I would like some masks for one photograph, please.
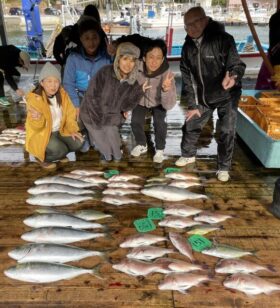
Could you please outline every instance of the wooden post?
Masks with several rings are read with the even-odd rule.
[[[241,0],[244,11],[252,34],[257,46],[265,64],[271,75],[275,74],[272,66],[269,60],[262,47],[260,42],[251,17],[250,13],[248,9],[247,2],[246,0]],[[279,4],[280,0],[278,0],[278,3],[276,4]]]

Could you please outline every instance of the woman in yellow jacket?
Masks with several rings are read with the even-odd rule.
[[[42,69],[39,76],[39,85],[34,91],[29,93],[26,98],[27,104],[26,135],[26,150],[36,158],[44,168],[51,169],[56,167],[56,160],[63,163],[68,162],[66,155],[70,152],[78,151],[82,147],[83,141],[82,135],[79,132],[79,128],[76,119],[76,111],[68,95],[61,86],[61,79],[60,74],[56,68],[50,63],[46,63]]]

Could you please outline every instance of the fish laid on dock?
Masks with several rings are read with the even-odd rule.
[[[202,184],[198,182],[190,180],[189,181],[183,180],[175,180],[173,181],[169,184],[167,185],[180,188],[184,188],[185,189],[191,187],[197,186],[201,186]]]
[[[122,173],[124,174],[114,175],[113,176],[109,178],[109,182],[120,182],[125,181],[136,180],[143,179],[140,176],[128,174]]]
[[[132,248],[141,246],[145,246],[154,244],[158,242],[165,241],[168,239],[165,237],[147,233],[145,234],[137,234],[130,236],[129,237],[125,239],[125,241],[120,244],[120,247],[125,248]]]
[[[120,262],[121,263],[115,264],[112,267],[117,270],[133,276],[146,276],[152,273],[168,273],[169,271],[165,269],[164,264],[146,262],[141,260],[131,259],[125,259]]]
[[[39,184],[41,185],[36,185],[32,187],[27,190],[28,193],[34,195],[46,193],[52,193],[57,192],[66,193],[70,194],[77,195],[94,194],[94,191],[87,189],[80,188],[74,187],[68,185],[56,184]]]
[[[205,195],[194,193],[185,189],[169,186],[153,186],[151,187],[147,187],[142,189],[141,192],[145,195],[159,199],[167,201],[181,201],[189,199],[195,199],[206,198],[207,200],[207,196]]]
[[[271,282],[257,276],[250,274],[237,273],[228,277],[224,280],[223,285],[227,288],[234,289],[245,293],[248,295],[257,295],[263,293],[267,294],[268,295],[273,292],[278,291],[280,291],[280,285]]]
[[[46,283],[53,282],[61,280],[74,278],[80,275],[85,274],[98,275],[98,266],[92,269],[86,269],[58,263],[34,262],[25,263],[19,264],[4,271],[4,274],[10,278],[22,281],[34,283]]]
[[[8,253],[10,257],[18,261],[18,263],[35,262],[48,262],[63,263],[75,261],[78,261],[84,258],[96,256],[103,258],[105,258],[105,253],[103,252],[88,250],[74,246],[64,245],[60,244],[46,243],[33,243],[31,244],[23,245],[16,248]]]
[[[156,258],[161,257],[166,254],[173,253],[174,253],[174,250],[172,249],[168,249],[159,247],[151,246],[142,246],[134,248],[127,254],[128,259],[129,258],[130,258],[142,260],[146,261],[151,260]]]
[[[169,235],[169,237],[174,247],[182,254],[191,260],[192,263],[195,260],[192,252],[192,248],[186,238],[179,234],[178,233],[170,232]]]
[[[233,258],[239,258],[246,255],[253,255],[254,253],[249,251],[245,251],[236,247],[234,247],[227,245],[219,244],[215,244],[211,247],[203,250],[202,253],[208,255],[226,259]]]
[[[267,271],[274,272],[276,271],[272,265],[260,265],[253,262],[241,259],[223,259],[217,262],[215,269],[216,273],[226,274],[245,273],[254,273],[260,271]]]
[[[104,173],[103,171],[95,170],[87,170],[81,169],[77,169],[72,171],[69,173],[85,176],[98,175],[102,176]]]
[[[195,226],[201,224],[200,222],[197,222],[188,217],[170,216],[166,216],[165,218],[158,223],[158,225],[164,227],[177,228],[181,229],[190,227]]]
[[[43,228],[38,228],[22,234],[21,238],[26,241],[38,243],[50,243],[66,244],[75,242],[85,240],[93,239],[101,237],[106,237],[107,234],[103,233],[94,233],[83,230],[63,227],[41,227]]]
[[[186,217],[195,215],[201,212],[203,210],[200,210],[200,209],[185,205],[169,205],[165,207],[163,213],[166,214],[170,215]]]
[[[233,218],[233,216],[231,215],[222,214],[217,212],[212,212],[207,211],[199,213],[196,217],[194,217],[195,222],[196,221],[203,222],[211,224],[213,224],[217,223],[222,222],[230,218]]]
[[[106,195],[107,196],[103,197],[101,201],[107,203],[112,204],[118,206],[128,204],[140,204],[140,202],[136,200],[129,198],[128,198],[124,196],[120,196]]]
[[[117,182],[108,182],[110,183],[106,186],[109,188],[117,188],[134,189],[139,189],[143,187],[141,185],[128,182],[123,181],[119,181]]]
[[[166,276],[163,281],[159,284],[158,288],[161,290],[176,290],[184,294],[186,293],[186,290],[190,289],[190,288],[198,285],[203,282],[209,281],[210,279],[208,275],[197,274],[191,273],[173,273]]]
[[[80,202],[89,200],[93,200],[93,197],[89,196],[81,195],[82,196],[67,194],[69,193],[43,193],[45,194],[33,195],[25,201],[27,202],[27,203],[32,205],[47,206],[61,206],[68,205]]]
[[[55,184],[60,184],[67,185],[80,188],[85,188],[95,186],[91,183],[89,183],[81,180],[68,178],[67,177],[57,176],[49,176],[47,177],[46,177],[38,179],[33,183],[37,184],[35,185],[52,183]]]
[[[208,269],[208,266],[203,264],[203,265],[192,263],[191,263],[181,260],[170,258],[160,258],[156,260],[155,259],[154,263],[159,264],[165,265],[169,270],[169,273],[175,272],[180,273],[178,272],[184,273],[182,272],[200,271],[204,271]]]
[[[191,229],[186,232],[189,234],[193,234],[204,235],[211,232],[223,229],[223,226],[205,225],[198,225],[191,228]]]
[[[68,214],[58,213],[50,213],[48,214],[43,214],[33,215],[26,218],[23,222],[27,225],[34,228],[47,227],[55,226],[60,227],[68,227],[80,229],[94,229],[98,228],[103,229],[104,227],[105,226],[98,223],[93,223],[74,216]]]
[[[170,172],[172,173],[168,173],[164,176],[170,179],[179,180],[185,180],[198,181],[200,180],[199,176],[195,175],[197,174],[189,173],[184,173],[174,172]]]

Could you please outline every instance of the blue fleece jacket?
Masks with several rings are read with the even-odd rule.
[[[79,51],[74,51],[68,56],[64,72],[63,83],[65,89],[69,95],[75,107],[77,108],[80,106],[80,102],[78,92],[84,92],[87,90],[89,83],[91,79],[98,71],[102,66],[112,63],[111,57],[107,54],[105,50],[100,50],[96,57],[93,58],[87,57],[82,47]]]

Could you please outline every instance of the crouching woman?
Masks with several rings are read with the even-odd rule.
[[[66,155],[70,152],[78,151],[82,147],[83,139],[79,132],[79,128],[76,119],[77,118],[76,111],[68,95],[61,86],[61,79],[60,74],[56,68],[50,63],[46,63],[42,69],[39,76],[39,84],[37,88],[26,96],[27,106],[26,133],[26,150],[36,158],[43,168],[51,169],[57,167],[55,162],[59,161],[63,163],[68,162]]]
[[[118,161],[122,158],[121,143],[119,128],[125,119],[126,113],[134,108],[140,101],[144,94],[146,87],[146,83],[140,86],[136,79],[138,71],[138,59],[141,51],[131,43],[123,43],[119,45],[113,65],[108,65],[100,69],[96,75],[92,79],[88,89],[83,99],[80,110],[80,118],[89,133],[90,142],[101,154],[101,160],[106,161],[114,160]]]

